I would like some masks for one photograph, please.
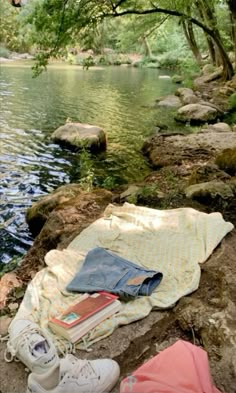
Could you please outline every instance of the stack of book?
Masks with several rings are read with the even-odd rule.
[[[73,343],[77,342],[79,339],[100,323],[120,310],[121,306],[121,302],[119,301],[117,296],[106,292],[100,292],[92,294],[86,294],[82,296],[78,302],[70,307],[62,314],[57,317],[50,319],[49,326],[53,332],[65,338],[69,341]]]

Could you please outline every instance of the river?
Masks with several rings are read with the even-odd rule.
[[[87,72],[76,66],[55,65],[49,67],[47,72],[33,80],[31,68],[26,62],[6,64],[1,64],[0,75],[0,181],[0,268],[14,257],[23,255],[31,245],[33,240],[25,222],[25,211],[34,201],[63,184],[80,181],[80,159],[79,154],[62,148],[50,141],[50,134],[67,120],[89,123],[103,127],[108,137],[108,147],[107,152],[92,158],[95,184],[111,186],[137,181],[150,171],[147,164],[140,151],[144,139],[151,134],[156,123],[164,120],[164,111],[151,108],[156,98],[173,92],[176,87],[170,80],[158,78],[165,72],[152,69],[138,69],[131,67],[90,68]]]

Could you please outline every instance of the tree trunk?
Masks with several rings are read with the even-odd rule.
[[[197,45],[197,43],[194,34],[193,27],[191,22],[187,22],[183,20],[182,23],[183,28],[185,36],[189,45],[198,64],[201,68],[202,63],[202,59],[201,54]]]
[[[227,53],[221,41],[220,37],[216,34],[214,38],[215,41],[219,51],[223,68],[223,79],[225,80],[229,80],[233,78],[234,72],[233,67],[231,63]]]
[[[212,64],[215,66],[216,64],[216,55],[214,43],[212,40],[212,38],[204,31],[205,36],[207,43],[210,56]],[[205,18],[203,13],[201,5],[199,4],[199,0],[197,0],[196,3],[196,4],[200,18],[205,22]]]
[[[206,38],[207,42],[210,55],[211,59],[213,65],[216,65],[216,54],[214,44],[211,38],[212,37],[210,37],[205,33]]]
[[[234,46],[235,62],[236,64],[236,1],[234,0],[228,0],[228,5],[230,13],[231,28],[231,32],[233,44]]]
[[[142,44],[143,42],[145,52],[145,56],[149,58],[152,58],[152,53],[148,40],[146,36],[144,36],[140,39],[142,39]]]
[[[169,15],[176,16],[187,20],[191,22],[199,27],[206,33],[211,37],[214,43],[218,47],[221,57],[222,64],[223,68],[223,79],[227,80],[231,79],[234,74],[233,67],[227,54],[222,43],[219,33],[219,31],[217,35],[216,31],[203,22],[198,20],[190,15],[187,15],[181,11],[155,7],[155,8],[143,10],[137,9],[129,9],[119,12],[112,10],[112,13],[103,14],[103,17],[121,17],[121,16],[134,14],[135,15],[148,15],[158,13],[163,13]]]
[[[219,30],[218,31],[216,16],[215,18],[214,12],[205,0],[198,0],[196,3],[205,24],[211,28],[212,32],[211,38],[213,38],[214,42],[215,57],[215,61],[216,65],[223,65],[223,76],[226,80],[232,78],[233,74],[233,68],[227,53],[223,45]],[[232,0],[233,2],[236,0]]]
[[[212,10],[205,0],[200,0],[200,2],[202,6],[202,10],[205,22],[213,29],[218,36],[218,37],[221,42],[221,39],[219,31],[217,25],[217,21],[214,13],[214,9]],[[221,57],[221,53],[216,44],[215,46],[215,62],[217,66],[220,66],[222,64]]]

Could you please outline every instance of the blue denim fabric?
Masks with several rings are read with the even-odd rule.
[[[147,270],[113,253],[102,248],[98,247],[89,251],[81,268],[66,288],[67,291],[78,292],[89,292],[106,291],[117,295],[122,299],[126,299],[126,300],[140,296],[150,296],[153,291],[160,283],[162,279],[162,273],[152,270]]]

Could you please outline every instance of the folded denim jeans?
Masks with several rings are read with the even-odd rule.
[[[121,299],[126,300],[133,299],[139,296],[150,296],[153,291],[160,283],[163,276],[161,272],[145,269],[111,252],[99,247],[97,247],[89,251],[81,268],[76,274],[72,281],[67,285],[66,290],[72,292],[89,292],[106,291],[118,295]]]

